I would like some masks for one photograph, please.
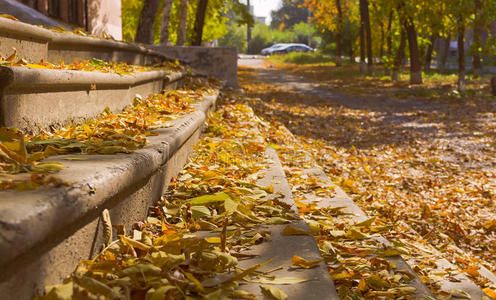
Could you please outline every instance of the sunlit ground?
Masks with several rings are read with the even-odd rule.
[[[306,145],[330,177],[350,194],[363,210],[398,228],[386,237],[395,241],[402,237],[401,221],[412,227],[423,237],[424,241],[440,250],[447,259],[455,264],[482,287],[487,287],[486,280],[479,276],[475,263],[479,262],[496,273],[496,207],[494,201],[496,197],[495,104],[487,89],[487,77],[480,81],[469,80],[466,94],[460,95],[455,92],[456,77],[452,75],[427,75],[423,86],[409,86],[405,74],[395,85],[376,68],[377,76],[365,76],[359,73],[357,65],[336,68],[329,65],[316,64],[298,65],[277,63],[273,60],[270,64],[274,67],[314,80],[324,87],[352,97],[352,102],[328,100],[318,96],[292,92],[279,85],[277,78],[283,81],[284,75],[281,71],[241,68],[239,74],[241,84],[250,97],[258,97],[263,100],[255,105],[256,112],[266,118],[282,122]],[[268,72],[276,72],[271,81],[260,80]]]

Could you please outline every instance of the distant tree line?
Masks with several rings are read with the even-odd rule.
[[[239,2],[239,0],[122,0],[123,36],[124,40],[148,44],[157,43],[167,45],[167,44],[182,45],[201,45],[202,42],[215,40],[227,33],[226,25],[227,19],[227,12],[231,11],[240,17],[241,22],[253,24],[253,20],[249,14],[246,5]]]
[[[422,70],[430,70],[436,41],[440,46],[438,69],[444,71],[452,37],[456,38],[458,58],[458,89],[463,91],[465,86],[466,56],[471,54],[473,64],[472,68],[474,76],[480,76],[482,69],[481,59],[494,53],[495,39],[491,29],[496,22],[496,2],[491,0],[304,0],[303,5],[311,9],[313,22],[322,30],[333,34],[336,46],[336,66],[341,64],[342,54],[349,51],[351,59],[354,55],[354,48],[358,48],[362,72],[373,72],[375,62],[379,61],[385,64],[391,70],[392,78],[397,80],[400,67],[408,59],[410,63],[410,83],[415,84],[422,84]],[[465,39],[470,36],[469,42]],[[291,2],[297,1],[283,0]]]

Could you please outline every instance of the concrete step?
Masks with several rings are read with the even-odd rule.
[[[264,226],[263,229],[271,231],[271,241],[262,243],[254,246],[244,254],[258,255],[256,257],[240,261],[239,266],[243,268],[248,268],[254,265],[270,261],[259,270],[263,272],[273,270],[269,275],[280,279],[290,277],[309,280],[305,282],[294,284],[281,284],[271,285],[281,289],[289,295],[289,299],[339,299],[336,290],[325,263],[321,262],[318,266],[310,269],[304,269],[292,267],[292,259],[295,254],[309,260],[323,259],[312,235],[283,235],[282,230],[289,224]],[[292,193],[281,165],[274,149],[267,147],[266,158],[268,169],[263,170],[264,176],[257,183],[263,186],[273,185],[274,193],[270,198],[277,194],[284,195],[280,200],[291,206],[296,211]],[[241,285],[241,288],[256,295],[262,299],[269,299],[261,293],[260,283],[254,282],[249,282]],[[302,219],[292,221],[289,225],[311,232],[308,226]]]
[[[0,54],[5,57],[9,55],[13,52],[13,46],[17,51],[18,57],[32,62],[37,63],[41,60],[55,62],[63,61],[67,63],[71,63],[76,59],[80,61],[96,58],[108,61],[125,62],[142,65],[155,63],[165,60],[175,60],[165,55],[140,45],[133,44],[107,39],[101,39],[93,37],[83,36],[70,33],[61,33],[42,28],[18,21],[0,17]]]
[[[63,125],[70,121],[76,122],[99,115],[107,106],[113,112],[120,111],[126,106],[131,104],[136,94],[144,96],[158,93],[165,89],[175,89],[182,84],[185,73],[162,70],[143,72],[137,72],[131,75],[123,75],[99,72],[41,69],[22,67],[0,67],[0,96],[1,100],[0,113],[0,126],[15,127],[26,132],[33,132]]]
[[[113,223],[131,228],[132,223],[145,217],[149,206],[158,201],[166,190],[171,177],[176,175],[182,168],[192,147],[198,140],[208,112],[213,109],[218,93],[203,96],[195,112],[174,121],[173,127],[159,129],[160,135],[149,137],[147,146],[130,154],[104,155],[79,155],[80,160],[64,160],[64,156],[51,157],[50,161],[62,161],[67,168],[58,173],[57,176],[71,183],[71,187],[47,188],[40,188],[34,191],[0,191],[0,281],[0,299],[31,299],[36,292],[41,292],[45,286],[60,283],[64,277],[71,273],[81,260],[93,258],[98,252],[103,242],[100,215],[105,208],[109,209]]]

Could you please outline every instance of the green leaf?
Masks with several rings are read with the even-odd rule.
[[[232,212],[236,211],[238,207],[238,203],[229,198],[225,200],[224,205],[226,212]]]
[[[192,206],[191,209],[192,215],[194,218],[209,217],[211,216],[211,212],[210,211],[206,206],[202,206],[198,205],[199,206]]]
[[[206,195],[194,198],[191,199],[186,202],[190,203],[192,205],[206,205],[219,202],[223,202],[227,200],[228,199],[232,199],[227,193],[221,192],[216,194],[210,195]]]

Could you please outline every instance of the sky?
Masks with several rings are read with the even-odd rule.
[[[268,18],[266,22],[270,23],[270,12],[279,8],[281,4],[281,0],[250,0],[250,5],[254,5],[254,12],[255,16],[264,16]]]

